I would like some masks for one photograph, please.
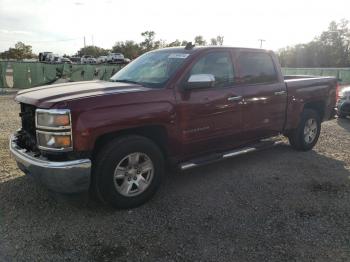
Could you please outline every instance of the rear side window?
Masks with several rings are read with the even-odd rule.
[[[212,52],[207,54],[206,54],[197,61],[193,66],[191,70],[190,75],[197,74],[210,74],[214,75],[215,79],[215,87],[227,87],[232,86],[234,80],[234,76],[233,67],[229,52]]]
[[[278,78],[274,65],[273,61],[270,55],[266,53],[248,52],[244,52],[239,55],[238,61],[240,69],[242,81],[247,84],[255,84],[277,82]]]

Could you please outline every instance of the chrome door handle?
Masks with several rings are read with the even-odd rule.
[[[233,97],[228,97],[227,100],[230,101],[238,101],[242,100],[242,96],[231,96]]]
[[[273,94],[275,95],[282,95],[286,94],[286,91],[278,91]]]

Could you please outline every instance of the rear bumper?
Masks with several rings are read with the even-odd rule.
[[[19,147],[16,142],[15,136],[10,136],[10,150],[16,161],[19,168],[25,173],[33,177],[52,191],[63,193],[75,193],[87,191],[90,185],[91,171],[91,159],[82,159],[70,161],[58,162],[48,161],[47,159],[36,157],[25,149]]]

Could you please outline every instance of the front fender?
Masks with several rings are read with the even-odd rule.
[[[164,126],[168,133],[172,134],[172,130],[175,123],[174,118],[174,108],[172,104],[168,102],[159,102],[155,103],[151,103],[137,104],[102,108],[85,111],[76,116],[76,124],[73,131],[73,136],[74,150],[79,151],[92,151],[96,141],[100,136],[107,134],[134,128],[152,125],[159,125]]]

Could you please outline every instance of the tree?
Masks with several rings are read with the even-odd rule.
[[[278,53],[281,65],[287,67],[346,67],[350,66],[350,29],[348,28],[349,22],[343,19],[339,23],[332,21],[329,25],[328,30],[323,32],[311,42],[304,44],[299,44],[295,46],[280,49]]]
[[[349,50],[350,36],[350,32],[348,27],[349,21],[343,19],[338,23],[332,21],[329,26],[328,31],[323,32],[318,39],[319,42],[322,43],[322,47],[327,50],[327,54],[326,54],[335,66],[344,66],[349,64]]]
[[[102,47],[92,46],[87,46],[82,48],[77,52],[78,57],[79,56],[88,55],[95,57],[104,56],[108,55],[109,51],[109,50],[101,48]]]
[[[140,45],[131,40],[128,40],[124,42],[122,41],[116,42],[114,46],[112,47],[112,51],[116,53],[122,53],[126,58],[133,59],[137,57],[141,54],[142,51]]]
[[[181,46],[186,46],[188,42],[189,41],[184,40],[181,42]]]
[[[218,43],[216,38],[211,38],[210,43],[210,45],[216,46]]]
[[[17,59],[17,60],[33,58],[37,56],[36,55],[32,53],[32,46],[30,45],[26,45],[22,42],[17,42],[14,48],[8,48],[10,49],[0,54],[0,57],[4,59]]]
[[[200,36],[196,36],[194,40],[195,44],[200,46],[204,46],[206,45],[206,41],[204,40],[203,36],[199,35]]]
[[[223,45],[224,40],[224,36],[219,36],[219,34],[216,38],[217,44],[221,46]]]
[[[144,31],[146,32],[142,32],[141,35],[142,36],[145,38],[143,42],[140,43],[140,45],[143,49],[146,52],[155,49],[155,45],[154,41],[155,37],[155,32],[153,31]]]
[[[166,42],[164,40],[160,39],[161,40],[154,41],[154,44],[152,50],[155,49],[163,48],[167,46]]]
[[[211,38],[210,41],[210,45],[212,45],[216,46],[217,45],[221,45],[219,46],[223,45],[223,41],[224,37],[222,36],[218,36],[215,38]]]
[[[177,39],[176,40],[166,45],[168,47],[172,47],[181,46],[181,42]]]

